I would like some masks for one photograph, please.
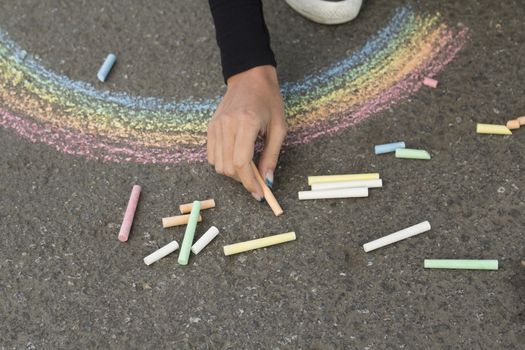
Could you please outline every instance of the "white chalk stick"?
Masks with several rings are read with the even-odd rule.
[[[194,254],[197,254],[205,247],[219,234],[219,230],[214,226],[211,226],[202,237],[199,238],[193,245],[191,249]]]
[[[359,187],[357,188],[331,189],[327,190],[303,191],[298,192],[298,196],[299,200],[322,199],[343,198],[364,197],[368,197],[368,188],[364,187]]]
[[[324,190],[333,189],[354,188],[359,187],[374,188],[378,188],[382,187],[382,179],[375,179],[373,180],[368,180],[346,181],[342,182],[322,183],[313,183],[311,186],[312,191]]]
[[[144,264],[149,265],[153,263],[170,254],[175,251],[179,248],[179,244],[175,241],[173,241],[168,244],[157,250],[151,254],[144,258]]]
[[[364,251],[368,252],[405,239],[419,234],[430,230],[432,225],[427,221],[418,224],[399,231],[378,239],[365,244],[363,246]]]

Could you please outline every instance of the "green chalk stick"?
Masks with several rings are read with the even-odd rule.
[[[430,160],[431,158],[430,154],[425,150],[411,149],[404,149],[400,148],[395,150],[395,157],[398,158],[419,159]]]
[[[196,227],[200,213],[200,209],[201,205],[200,201],[194,201],[192,207],[190,215],[181,247],[179,252],[178,263],[181,265],[187,265],[188,263],[190,253],[193,242]]]
[[[452,269],[463,269],[486,270],[498,270],[498,260],[465,260],[443,259],[424,259],[424,268],[429,268]]]

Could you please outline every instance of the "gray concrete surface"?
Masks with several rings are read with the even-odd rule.
[[[285,216],[274,218],[268,207],[252,200],[239,185],[214,174],[207,165],[163,166],[93,162],[63,155],[44,145],[30,143],[0,128],[0,348],[10,349],[148,349],[153,348],[202,349],[525,349],[525,270],[519,263],[525,257],[524,130],[509,138],[476,136],[473,130],[478,117],[525,114],[525,20],[525,5],[520,1],[469,1],[417,2],[418,11],[440,12],[451,25],[461,22],[471,28],[470,40],[458,57],[440,74],[441,86],[438,90],[424,89],[404,103],[338,135],[288,150],[281,159],[274,192],[285,209]],[[106,52],[119,51],[119,64],[104,88],[165,97],[214,96],[223,89],[213,28],[206,1],[117,1],[5,0],[0,2],[0,24],[18,43],[39,56],[46,66],[76,79],[94,82],[94,74]],[[350,25],[323,28],[298,16],[281,1],[266,1],[266,12],[282,79],[291,81],[342,58],[385,24],[393,10],[405,1],[368,1],[360,17]],[[174,255],[148,268],[141,259],[156,248],[183,235],[183,228],[162,230],[159,218],[172,214],[179,203],[214,196],[219,207],[207,212],[199,233],[212,223],[219,227],[222,235],[186,267],[178,266]],[[379,170],[386,186],[363,200],[297,201],[295,192],[306,188],[306,175],[345,172],[350,169]],[[371,145],[413,134],[412,142],[430,150],[435,158],[425,163],[372,156]],[[222,244],[295,229],[299,240],[290,244],[232,257],[223,257]],[[359,246],[369,240],[428,218],[434,227],[431,233],[366,255]],[[428,258],[499,258],[501,270],[493,272],[423,270],[422,260]],[[125,245],[115,240],[132,183],[142,183],[143,191],[130,241]],[[333,45],[342,39],[349,45]]]

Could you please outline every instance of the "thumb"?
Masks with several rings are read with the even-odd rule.
[[[275,125],[271,125],[267,132],[265,140],[265,146],[259,161],[258,168],[267,185],[271,188],[273,186],[274,176],[274,172],[276,168],[282,144],[286,135],[287,128],[286,124],[282,118],[279,118]]]

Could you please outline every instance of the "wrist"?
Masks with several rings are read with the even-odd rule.
[[[262,66],[259,66],[252,68],[240,73],[234,75],[227,79],[227,83],[228,87],[232,87],[247,79],[252,82],[256,82],[258,81],[263,83],[278,84],[277,72],[275,67],[271,65],[266,65]]]

